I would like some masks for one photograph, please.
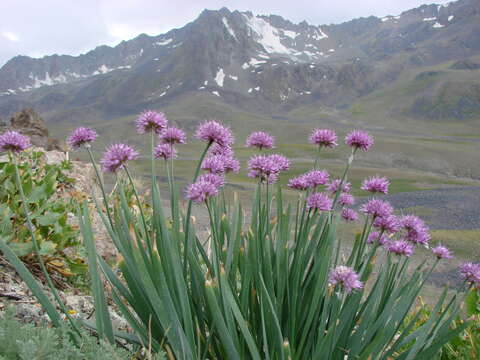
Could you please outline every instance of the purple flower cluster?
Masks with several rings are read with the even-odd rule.
[[[374,232],[371,232],[367,239],[367,243],[370,244],[372,244],[378,241],[379,245],[384,245],[389,241],[389,237],[388,236],[377,231],[372,231]]]
[[[354,222],[358,220],[358,213],[352,209],[348,208],[344,208],[343,210],[342,208],[341,217],[347,222]]]
[[[209,152],[207,152],[211,155],[222,155],[232,157],[234,156],[234,152],[231,146],[222,146],[216,143],[215,143],[209,148]]]
[[[206,157],[202,163],[201,168],[202,169],[214,174],[222,174],[232,172],[238,172],[240,169],[240,165],[239,161],[232,156],[220,155],[211,155]]]
[[[338,191],[341,183],[341,179],[336,179],[332,181],[327,185],[327,190],[333,193],[334,194]],[[351,188],[351,184],[349,182],[345,182],[345,180],[342,185],[342,192],[346,192],[346,193],[350,192]]]
[[[406,241],[402,240],[395,240],[386,244],[387,251],[391,253],[393,253],[397,255],[403,255],[409,257],[413,254],[413,245],[410,243]]]
[[[336,133],[332,130],[328,129],[314,129],[312,133],[309,138],[309,142],[313,144],[317,145],[320,147],[332,148],[338,145],[337,142],[337,137]]]
[[[288,170],[290,166],[289,160],[285,157],[276,153],[271,155],[259,155],[253,156],[249,159],[248,163],[248,167],[249,171],[248,176],[254,178],[258,178],[271,184],[277,181],[280,172]]]
[[[388,194],[388,190],[390,183],[388,179],[384,177],[375,176],[364,180],[361,186],[361,189],[367,191],[374,193],[379,193]]]
[[[261,150],[264,149],[270,149],[274,147],[274,138],[270,135],[268,133],[261,131],[257,131],[259,132],[254,132],[250,134],[246,141],[246,146],[249,147],[255,147]]]
[[[15,153],[19,153],[25,150],[31,146],[30,140],[27,136],[23,135],[18,132],[14,131],[8,131],[1,135],[0,136],[0,152],[6,152],[10,151]]]
[[[443,246],[439,245],[431,249],[432,253],[439,259],[449,259],[453,258],[453,256],[450,250],[447,248]]]
[[[360,207],[360,211],[368,215],[372,215],[374,218],[381,217],[385,217],[390,216],[393,212],[393,207],[386,201],[376,199],[372,199]]]
[[[339,204],[342,206],[351,206],[355,204],[355,200],[354,196],[348,193],[341,193],[339,197]]]
[[[374,144],[374,140],[373,139],[367,132],[359,130],[355,130],[349,133],[348,133],[345,139],[346,144],[353,148],[355,150],[360,149],[366,152]]]
[[[139,153],[129,146],[128,145],[119,143],[120,144],[114,144],[109,146],[104,153],[102,158],[100,162],[104,171],[109,172],[115,172],[126,164],[127,161],[134,160],[139,156]]]
[[[207,173],[199,176],[198,181],[201,182],[208,182],[212,183],[215,187],[219,188],[224,186],[225,184],[225,180],[224,176],[212,173]]]
[[[178,157],[177,156],[177,152],[175,148],[170,144],[166,143],[162,144],[158,144],[154,149],[154,157],[158,159],[162,159],[166,160],[174,158]]]
[[[386,232],[390,234],[394,234],[400,230],[400,223],[398,219],[395,215],[386,215],[388,216],[378,217],[373,221],[373,226],[383,232]]]
[[[160,138],[163,143],[168,144],[184,144],[186,141],[186,135],[184,131],[175,127],[168,127],[162,131],[160,135]]]
[[[289,187],[296,190],[300,190],[303,191],[308,189],[309,188],[309,184],[305,176],[302,175],[291,179],[289,179],[287,186]]]
[[[67,139],[67,143],[71,148],[76,149],[80,148],[82,146],[86,147],[91,145],[89,144],[95,141],[98,135],[95,131],[89,128],[85,127],[80,127],[75,129]]]
[[[307,197],[307,208],[308,210],[319,211],[330,211],[332,208],[333,202],[331,198],[325,193],[314,193]]]
[[[406,234],[405,239],[410,242],[416,244],[420,244],[427,245],[430,239],[429,229],[422,219],[414,215],[406,215],[401,218],[400,221],[401,226],[406,230]]]
[[[358,274],[351,268],[346,266],[340,265],[331,270],[329,276],[328,280],[330,285],[334,287],[337,285],[342,285],[346,293],[350,293],[354,290],[359,290],[363,288],[363,283],[359,279]]]
[[[476,286],[476,287],[480,287],[480,264],[478,263],[474,263],[468,262],[460,265],[459,269],[460,273],[465,280],[466,281]]]
[[[210,120],[200,124],[195,133],[195,137],[208,143],[215,143],[223,147],[228,147],[232,145],[234,141],[233,136],[229,128],[225,126],[214,120]]]
[[[200,179],[194,183],[189,185],[186,190],[186,198],[190,200],[195,203],[200,203],[204,202],[208,199],[217,195],[219,187],[216,185],[219,183],[215,183],[210,180],[202,179],[201,181]]]
[[[299,190],[313,189],[320,185],[324,185],[328,182],[329,178],[329,173],[325,170],[311,170],[311,171],[289,180],[288,186],[294,189]]]
[[[139,116],[136,121],[137,133],[144,134],[152,131],[156,134],[161,134],[162,130],[166,128],[168,120],[163,113],[159,113],[154,111],[147,110],[147,111],[142,112]]]

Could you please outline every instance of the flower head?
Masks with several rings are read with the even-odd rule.
[[[211,173],[218,174],[223,174],[225,171],[225,157],[222,155],[213,155],[206,157],[203,161],[201,167],[202,170],[205,170]]]
[[[390,183],[388,179],[384,177],[375,176],[364,180],[361,186],[361,189],[367,191],[374,193],[379,193],[388,194],[388,190]]]
[[[413,254],[413,245],[410,243],[406,241],[402,240],[396,240],[391,242],[386,245],[387,251],[393,253],[397,255],[403,255],[409,257]]]
[[[342,206],[350,206],[355,204],[355,200],[354,196],[348,193],[341,193],[339,197],[339,204]]]
[[[326,211],[331,211],[333,202],[326,193],[314,193],[307,197],[307,209],[311,210]]]
[[[126,164],[127,161],[131,160],[135,160],[140,154],[128,145],[119,143],[120,144],[114,144],[109,146],[104,153],[102,158],[100,162],[104,171],[109,172],[115,172]]]
[[[263,181],[266,181],[271,184],[277,181],[279,173],[282,171],[288,170],[289,166],[289,160],[283,156],[276,154],[270,155],[259,155],[253,156],[249,159],[248,164],[249,174],[248,172],[248,177],[259,178]]]
[[[209,182],[216,186],[218,188],[219,188],[225,185],[225,180],[224,176],[211,173],[207,173],[199,176],[198,181],[202,182]]]
[[[373,139],[367,132],[359,130],[355,130],[351,132],[345,137],[345,140],[346,144],[355,149],[355,150],[360,149],[366,152],[374,144],[374,140]]]
[[[160,134],[167,126],[168,121],[164,114],[153,111],[148,110],[141,113],[136,121],[137,132],[142,134],[154,131],[156,134]]]
[[[161,144],[157,145],[154,149],[154,157],[158,159],[162,158],[166,160],[177,157],[177,152],[175,148],[170,144],[164,143],[166,144]]]
[[[309,138],[309,142],[313,144],[317,145],[321,147],[325,147],[332,148],[338,145],[337,142],[337,137],[336,133],[332,130],[328,129],[314,129],[312,133]]]
[[[431,249],[432,253],[439,259],[449,259],[453,257],[450,250],[447,248],[443,246],[439,245]]]
[[[234,141],[233,136],[229,128],[225,126],[214,120],[210,120],[200,124],[196,131],[195,136],[199,139],[205,141],[209,143],[215,143],[223,147],[232,145]]]
[[[233,173],[238,173],[240,170],[240,163],[237,159],[232,156],[230,156],[224,155],[224,172],[226,173],[235,172]]]
[[[309,184],[305,176],[304,175],[300,175],[300,176],[290,179],[287,186],[293,189],[297,190],[301,190],[301,191],[305,190],[309,188]]]
[[[256,147],[261,150],[264,149],[270,149],[274,147],[274,138],[270,135],[268,133],[261,131],[257,131],[259,132],[254,132],[250,134],[246,141],[246,146],[249,147]]]
[[[343,210],[342,208],[341,216],[345,221],[350,222],[354,222],[358,220],[358,213],[352,209],[348,208],[344,208]]]
[[[308,183],[310,188],[314,188],[318,186],[319,185],[324,185],[328,182],[329,178],[329,173],[325,170],[312,170],[304,174],[305,178],[306,179]]]
[[[374,227],[380,230],[388,233],[393,234],[399,231],[400,229],[400,223],[398,219],[395,215],[386,215],[388,216],[380,217],[376,217],[373,223]]]
[[[1,135],[0,136],[0,151],[3,152],[11,151],[15,153],[19,153],[31,146],[30,140],[27,136],[23,135],[18,132],[14,131],[8,131]]]
[[[376,199],[372,199],[366,203],[361,206],[360,209],[363,213],[370,215],[372,215],[374,218],[379,217],[385,217],[390,216],[393,212],[393,207],[386,201]]]
[[[338,190],[340,186],[341,180],[342,179],[336,179],[332,181],[327,185],[327,190],[335,194]],[[347,193],[350,192],[351,188],[351,184],[349,182],[345,182],[345,180],[342,185],[342,191]]]
[[[184,144],[186,141],[186,135],[184,131],[175,127],[168,127],[162,131],[160,135],[160,138],[163,143],[173,144],[177,143],[178,144]]]
[[[80,148],[82,146],[90,146],[90,142],[91,143],[97,139],[98,135],[94,130],[86,127],[80,127],[75,129],[67,139],[67,143],[71,148],[76,149]]]
[[[329,283],[331,286],[342,285],[346,293],[350,293],[354,290],[358,290],[363,288],[363,285],[359,278],[358,274],[350,267],[340,265],[331,270],[329,276]]]
[[[400,221],[401,226],[406,229],[407,233],[406,236],[406,240],[416,244],[422,244],[427,245],[430,239],[429,229],[427,225],[423,221],[423,220],[418,217],[414,215],[406,215],[401,218]]]
[[[372,244],[378,241],[379,245],[383,245],[387,243],[389,239],[389,237],[388,236],[377,231],[373,231],[375,232],[371,232],[367,239],[367,243],[370,244]]]
[[[189,185],[186,190],[186,198],[196,203],[200,203],[205,202],[208,198],[216,196],[218,193],[218,185],[210,181],[199,180],[194,183]]]
[[[216,143],[215,143],[209,148],[209,152],[207,152],[211,155],[221,155],[234,157],[234,152],[231,146],[222,146]]]
[[[460,273],[465,280],[466,281],[476,285],[478,288],[480,285],[480,264],[478,263],[474,263],[468,262],[460,265],[459,268]]]

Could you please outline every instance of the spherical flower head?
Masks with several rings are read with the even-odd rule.
[[[388,243],[386,247],[388,252],[393,253],[397,255],[403,255],[409,257],[413,254],[413,245],[410,243],[406,241],[402,240],[396,240],[389,243]]]
[[[368,215],[372,215],[374,218],[379,217],[386,217],[392,215],[393,211],[393,207],[386,201],[376,199],[372,199],[360,207],[360,211]]]
[[[198,139],[205,141],[209,143],[215,143],[221,146],[230,146],[233,144],[234,140],[233,136],[229,128],[225,126],[214,120],[210,120],[203,123],[197,128],[195,135]]]
[[[308,183],[310,188],[314,188],[320,185],[324,185],[328,183],[329,179],[329,173],[325,170],[312,170],[304,174],[304,175]]]
[[[225,170],[225,157],[221,155],[213,155],[206,157],[203,161],[201,167],[202,170],[205,170],[211,173],[218,174],[224,174]]]
[[[161,144],[157,145],[154,149],[154,157],[158,159],[162,159],[166,160],[174,158],[178,157],[177,156],[177,150],[170,144],[164,143],[166,144]]]
[[[104,171],[114,173],[124,166],[128,162],[126,161],[135,160],[139,155],[139,153],[129,146],[125,144],[114,144],[109,146],[104,153],[102,158],[100,162]]]
[[[194,183],[189,185],[186,190],[186,198],[190,200],[195,203],[200,203],[204,202],[208,199],[217,195],[218,193],[218,187],[213,182],[203,180],[199,180]]]
[[[234,156],[234,152],[232,148],[229,146],[222,146],[216,143],[212,144],[208,151],[209,155],[222,155],[232,157]]]
[[[303,175],[290,179],[287,186],[293,189],[303,191],[308,189],[309,187],[309,183],[304,175]]]
[[[137,119],[136,122],[137,133],[143,134],[154,131],[158,136],[167,126],[168,121],[164,114],[153,111],[148,110],[141,113]]]
[[[342,179],[336,179],[332,181],[327,185],[327,190],[333,193],[334,195],[338,190],[340,186],[341,180]],[[347,193],[350,192],[351,188],[351,184],[349,182],[345,182],[345,180],[342,185],[342,191]]]
[[[326,193],[314,193],[307,197],[307,208],[308,210],[321,211],[330,211],[332,208],[333,202]]]
[[[346,193],[341,193],[338,200],[340,205],[343,206],[351,206],[355,204],[355,199],[353,195]]]
[[[424,223],[422,219],[414,215],[406,215],[401,218],[400,221],[401,226],[406,229],[407,233],[406,236],[406,240],[416,244],[421,244],[425,245],[429,243],[430,237],[429,230],[428,226]]]
[[[249,147],[255,147],[261,150],[264,149],[270,149],[274,147],[274,138],[270,135],[268,133],[261,131],[257,131],[259,132],[254,132],[250,134],[246,141],[246,146]]]
[[[88,147],[94,141],[95,141],[98,135],[95,131],[89,128],[85,127],[79,127],[73,131],[67,140],[67,144],[73,149],[77,149],[83,146]]]
[[[6,152],[10,151],[15,153],[19,153],[25,150],[31,146],[29,137],[23,135],[18,132],[14,131],[8,131],[1,135],[0,136],[0,152]]]
[[[432,253],[439,259],[449,259],[453,258],[453,256],[450,250],[447,248],[443,246],[439,245],[431,249]]]
[[[400,223],[398,218],[394,215],[387,215],[389,216],[379,217],[375,218],[373,225],[376,228],[382,231],[386,232],[390,234],[394,234],[400,230]]]
[[[168,127],[162,131],[160,135],[160,138],[163,143],[174,144],[182,144],[186,143],[186,135],[184,131],[175,127]]]
[[[367,239],[367,244],[372,244],[376,242],[378,242],[379,245],[384,245],[389,241],[389,237],[386,235],[378,231],[373,231],[375,232],[371,232]]]
[[[342,219],[346,221],[347,222],[354,222],[358,220],[358,213],[352,209],[348,208],[343,208],[341,214]]]
[[[337,137],[336,133],[332,130],[328,129],[314,129],[309,138],[309,142],[313,144],[317,145],[320,147],[332,148],[338,145],[337,142]]]
[[[277,181],[279,173],[282,171],[288,170],[289,166],[289,160],[283,156],[276,154],[270,155],[256,155],[251,157],[248,162],[248,167],[249,171],[248,175],[249,177],[258,178],[271,184]]]
[[[218,188],[223,187],[225,184],[225,180],[224,176],[211,173],[207,173],[199,176],[198,181],[201,182],[210,182]]]
[[[355,150],[360,149],[363,151],[368,151],[370,147],[374,144],[374,140],[367,132],[360,130],[355,130],[351,132],[345,137],[345,140],[346,144],[355,149]]]
[[[227,173],[233,172],[234,173],[238,173],[240,170],[240,162],[235,158],[233,156],[223,155],[224,161],[224,172]]]
[[[331,286],[342,285],[346,293],[350,293],[355,290],[359,290],[363,288],[363,285],[359,278],[358,274],[350,267],[340,265],[331,270],[330,272],[328,281]]]
[[[278,172],[283,171],[288,171],[290,167],[290,162],[285,156],[278,154],[272,154],[268,156],[269,161],[273,163],[275,163],[278,168]]]
[[[361,189],[373,193],[379,193],[388,194],[388,190],[390,183],[388,179],[384,177],[375,176],[364,180],[361,186]]]
[[[459,266],[459,270],[462,277],[468,282],[475,285],[475,286],[480,287],[480,265],[479,263],[475,263],[467,262],[468,263],[464,263]]]

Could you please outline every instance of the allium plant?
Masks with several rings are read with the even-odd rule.
[[[445,251],[436,250],[429,267],[424,263],[408,272],[410,257],[417,246],[429,244],[428,227],[417,217],[392,218],[395,209],[387,202],[373,197],[361,206],[363,229],[357,236],[352,247],[343,247],[336,231],[340,219],[355,221],[361,216],[348,207],[353,200],[344,194],[349,191],[347,176],[357,150],[369,150],[374,140],[366,133],[358,131],[347,136],[347,144],[353,147],[340,180],[329,183],[316,172],[314,186],[305,174],[288,182],[291,188],[300,190],[297,203],[287,204],[282,195],[282,187],[277,183],[273,190],[271,185],[289,169],[290,162],[281,155],[256,155],[248,161],[248,175],[256,179],[256,188],[247,217],[237,197],[230,205],[222,195],[228,172],[212,171],[212,166],[202,168],[206,157],[223,156],[232,157],[233,136],[228,128],[214,120],[199,125],[195,137],[206,142],[191,182],[182,192],[188,204],[184,210],[177,186],[170,186],[171,219],[166,217],[157,181],[152,175],[151,201],[148,207],[137,198],[136,208],[129,206],[125,192],[125,177],[121,177],[116,191],[120,200],[110,205],[105,197],[106,213],[97,202],[97,207],[121,260],[119,272],[96,255],[87,205],[80,207],[79,220],[88,253],[92,279],[92,291],[96,304],[96,328],[100,336],[110,339],[117,336],[157,351],[164,350],[173,359],[432,359],[444,344],[463,330],[462,326],[451,329],[451,322],[458,314],[461,295],[455,294],[447,301],[447,291],[443,293],[427,321],[418,326],[415,317],[406,319],[425,282],[439,261],[448,261]],[[109,283],[112,298],[135,333],[123,334],[113,331],[106,304],[99,268]],[[479,272],[477,264],[466,264],[461,270],[467,284],[477,284]],[[197,231],[198,222],[191,219],[192,205],[208,217],[207,231]],[[114,162],[117,173],[127,172],[129,184],[133,187],[127,164],[128,156],[122,156],[120,163]]]

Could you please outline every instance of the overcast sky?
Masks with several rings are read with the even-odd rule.
[[[217,9],[225,6],[232,10],[250,10],[257,14],[276,14],[295,22],[305,21],[317,25],[343,22],[357,17],[373,15],[380,17],[387,15],[396,15],[405,10],[427,3],[444,3],[448,0],[298,0],[292,1],[278,0],[121,0],[0,0],[0,67],[14,55],[25,55],[36,57],[57,53],[76,55],[92,49],[99,44],[115,45],[122,40],[130,39],[141,33],[157,35],[176,27],[180,27],[196,18],[204,8]]]

